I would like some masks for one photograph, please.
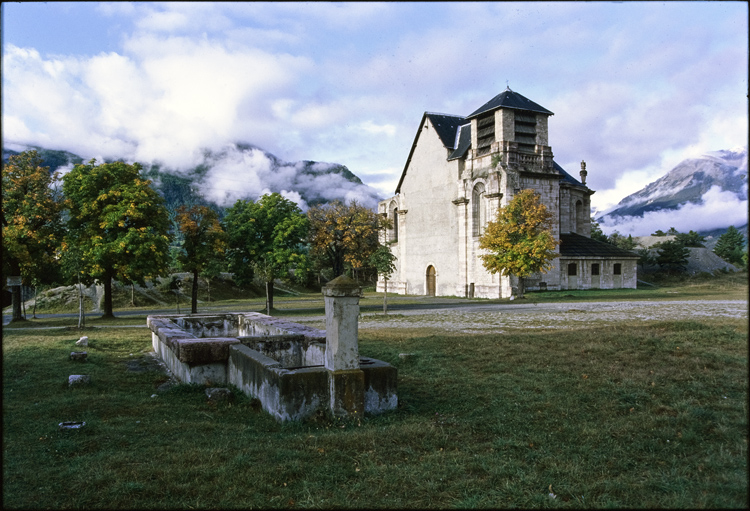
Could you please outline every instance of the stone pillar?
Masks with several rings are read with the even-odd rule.
[[[364,413],[364,373],[360,368],[358,346],[358,326],[360,287],[356,282],[345,276],[340,276],[327,284],[322,290],[325,302],[326,322],[326,348],[324,364],[329,374],[330,408],[334,415],[341,416]]]

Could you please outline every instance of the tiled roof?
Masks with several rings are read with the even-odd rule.
[[[449,161],[463,157],[471,146],[471,124],[466,124],[459,127],[459,132],[457,133],[456,140],[457,140],[455,149],[448,158]]]
[[[458,128],[466,120],[462,117],[446,114],[442,114],[428,112],[424,113],[431,122],[444,146],[449,149],[455,149],[456,137],[456,132]]]
[[[560,234],[560,253],[562,258],[592,257],[613,258],[638,258],[637,254],[617,247],[608,243],[595,240],[585,236],[573,233]]]
[[[586,185],[577,180],[571,175],[564,170],[560,165],[553,161],[553,165],[554,169],[558,171],[562,176],[561,180],[570,184],[585,187]]]
[[[477,116],[482,113],[500,108],[506,108],[523,110],[543,113],[549,115],[554,114],[540,105],[513,91],[508,88],[475,111],[467,117],[470,118]]]

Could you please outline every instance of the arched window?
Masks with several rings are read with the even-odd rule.
[[[392,222],[392,228],[390,231],[390,241],[396,242],[398,239],[398,220],[397,205],[396,201],[392,201],[390,205],[389,212],[389,217]]]
[[[485,187],[483,183],[477,183],[474,187],[472,195],[472,226],[473,236],[480,236],[484,231],[486,220],[486,206],[484,198],[485,192]]]

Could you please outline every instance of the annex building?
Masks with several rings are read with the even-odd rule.
[[[636,288],[638,255],[590,238],[590,197],[594,192],[586,186],[585,162],[581,162],[580,181],[574,178],[555,162],[548,138],[548,119],[554,113],[508,88],[466,117],[425,112],[421,120],[394,196],[379,203],[379,213],[393,220],[393,228],[384,235],[396,259],[396,270],[388,281],[388,291],[404,294],[497,298],[513,296],[517,292],[518,278],[490,274],[482,265],[478,240],[488,221],[495,219],[498,208],[506,205],[522,189],[534,189],[554,217],[552,235],[561,242],[551,271],[524,279],[524,290],[542,290]],[[380,276],[378,290],[383,291],[384,283]]]

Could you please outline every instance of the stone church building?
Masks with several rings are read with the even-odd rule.
[[[394,196],[379,203],[379,213],[390,218],[394,226],[384,236],[396,258],[396,270],[388,281],[388,291],[402,294],[497,298],[511,297],[517,292],[518,278],[491,274],[482,265],[478,240],[488,221],[495,220],[498,207],[505,206],[522,189],[532,189],[540,194],[543,203],[554,216],[552,234],[561,243],[558,248],[560,257],[553,259],[553,270],[524,279],[525,290],[607,289],[636,287],[637,255],[590,238],[590,197],[594,192],[586,186],[585,162],[581,163],[580,182],[555,163],[548,138],[548,120],[552,112],[508,88],[466,117],[426,112],[421,120]],[[377,289],[382,292],[384,284],[381,276]]]

